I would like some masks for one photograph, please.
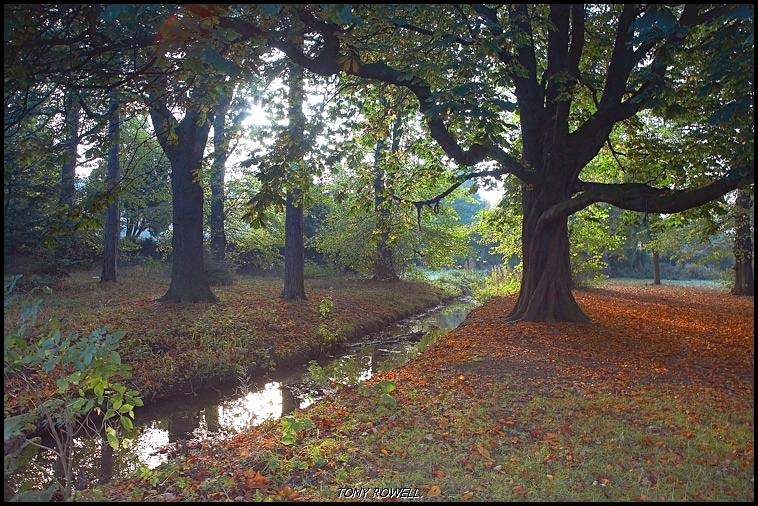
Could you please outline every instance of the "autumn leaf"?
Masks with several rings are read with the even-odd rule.
[[[431,497],[437,497],[441,495],[441,491],[440,487],[436,485],[432,485],[427,492],[426,496]]]
[[[246,489],[257,489],[264,488],[268,483],[268,479],[259,472],[252,470],[247,470],[243,472],[244,480],[244,485]]]
[[[476,452],[487,459],[491,460],[491,456],[489,451],[481,445],[477,445],[475,448]]]

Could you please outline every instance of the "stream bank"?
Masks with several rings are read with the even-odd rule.
[[[323,389],[313,381],[308,364],[301,361],[296,365],[255,379],[242,375],[236,380],[217,387],[200,390],[191,395],[177,395],[159,402],[153,401],[136,412],[135,426],[138,434],[128,448],[114,451],[103,441],[96,438],[83,438],[78,441],[74,467],[78,489],[84,489],[130,475],[139,469],[151,469],[176,457],[190,453],[195,449],[249,429],[267,420],[278,418],[299,408],[305,408],[325,394]],[[316,361],[319,372],[340,383],[354,384],[372,377],[375,373],[400,365],[420,353],[447,331],[459,325],[476,302],[467,298],[458,298],[387,326],[381,330],[369,333],[320,355]],[[40,486],[50,481],[55,473],[56,465],[52,455],[39,454],[31,468],[13,478],[13,482],[29,481]]]

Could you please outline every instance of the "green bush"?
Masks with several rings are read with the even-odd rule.
[[[26,377],[26,381],[33,383],[36,375],[57,372],[57,390],[28,412],[4,418],[5,478],[27,465],[40,449],[51,451],[57,456],[63,471],[63,481],[43,490],[21,490],[15,500],[49,500],[57,486],[63,490],[64,498],[70,500],[73,494],[73,464],[75,449],[74,437],[79,433],[104,434],[109,444],[114,448],[128,444],[128,440],[119,441],[117,429],[133,430],[134,407],[143,406],[139,393],[124,386],[119,380],[131,378],[131,367],[122,363],[118,350],[123,332],[108,333],[103,327],[86,335],[70,332],[64,336],[57,318],[38,326],[38,316],[41,300],[18,296],[16,289],[21,276],[15,276],[4,288],[4,307],[6,311],[17,303],[20,307],[19,322],[4,332],[4,378]],[[43,446],[38,438],[29,439],[25,434],[39,426],[45,426],[54,441],[54,446]],[[99,422],[88,416],[93,411],[102,416]]]
[[[521,270],[520,265],[513,269],[509,269],[502,266],[496,266],[492,268],[489,274],[481,285],[474,292],[474,297],[480,302],[484,302],[494,297],[512,295],[518,292],[520,288],[521,276]]]

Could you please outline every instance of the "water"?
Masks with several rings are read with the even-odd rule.
[[[77,487],[81,489],[129,475],[141,467],[154,468],[174,457],[192,452],[201,445],[212,444],[214,440],[242,432],[271,419],[278,418],[300,408],[305,408],[324,394],[308,372],[308,364],[253,381],[243,377],[235,384],[222,388],[205,390],[193,396],[177,396],[155,405],[135,410],[136,435],[129,447],[114,451],[100,438],[81,438],[75,441],[74,473]],[[318,361],[323,374],[335,382],[352,384],[369,379],[378,372],[398,366],[419,354],[449,330],[458,326],[475,305],[473,299],[460,299],[450,304],[441,306],[389,326],[381,331],[367,335]],[[32,464],[12,478],[9,488],[16,489],[23,481],[29,481],[37,487],[48,484],[58,472],[53,454],[40,453]]]

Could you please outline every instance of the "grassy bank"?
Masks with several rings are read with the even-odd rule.
[[[503,323],[503,317],[514,303],[514,298],[497,298],[471,313],[465,323],[410,363],[374,377],[368,385],[344,388],[335,396],[298,413],[290,422],[270,422],[219,444],[197,448],[184,458],[86,495],[117,500],[184,500],[337,499],[339,487],[417,487],[428,500],[754,500],[753,298],[731,297],[715,291],[676,287],[616,286],[577,292],[578,301],[593,320],[592,325],[567,324]],[[283,438],[296,432],[295,445]]]
[[[168,280],[154,272],[132,269],[122,272],[121,283],[100,285],[95,273],[78,273],[64,280],[51,295],[45,296],[40,321],[54,316],[61,319],[63,329],[87,332],[102,326],[127,332],[122,341],[121,359],[133,367],[134,379],[130,381],[148,400],[229,379],[243,370],[254,375],[310,357],[332,346],[438,303],[453,294],[428,284],[411,282],[382,283],[359,279],[329,278],[306,280],[307,301],[291,302],[280,299],[281,279],[242,277],[233,286],[213,287],[220,303],[183,305],[155,303],[168,287]],[[35,377],[34,390],[25,382],[6,382],[6,411],[17,412],[44,398],[46,393],[55,389],[55,375]],[[4,316],[4,326],[15,325],[18,311],[9,311]]]

